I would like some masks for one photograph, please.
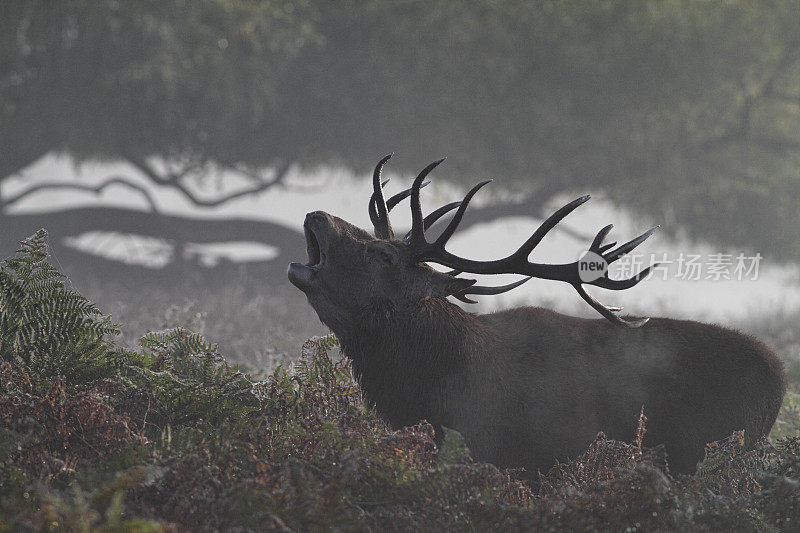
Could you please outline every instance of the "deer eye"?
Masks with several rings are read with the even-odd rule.
[[[369,255],[375,258],[384,263],[388,265],[392,265],[396,264],[397,260],[397,255],[395,250],[391,248],[382,246],[371,246],[367,248]]]
[[[379,250],[375,252],[374,251],[374,255],[378,257],[381,261],[387,264],[392,264],[394,263],[393,259],[394,259],[392,255],[383,250]]]

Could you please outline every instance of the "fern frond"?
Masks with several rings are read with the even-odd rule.
[[[23,242],[15,255],[0,263],[0,360],[23,362],[36,372],[45,375],[84,376],[94,373],[86,370],[105,365],[113,350],[105,338],[118,332],[118,327],[90,301],[66,285],[66,277],[48,262],[47,235],[46,230],[40,230]]]

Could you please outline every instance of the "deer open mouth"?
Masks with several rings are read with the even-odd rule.
[[[318,268],[322,266],[322,254],[320,248],[319,241],[313,230],[306,225],[304,227],[304,231],[307,243],[307,247],[308,261],[305,265],[311,268]]]
[[[304,230],[308,259],[307,263],[303,264],[296,262],[290,264],[287,272],[289,279],[295,286],[304,291],[308,290],[312,285],[317,274],[324,264],[325,255],[322,249],[320,239],[312,226],[314,225],[314,217],[312,213],[307,218],[304,226]]]

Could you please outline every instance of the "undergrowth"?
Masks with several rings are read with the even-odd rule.
[[[196,333],[177,327],[146,335],[135,350],[122,347],[111,338],[118,326],[65,284],[63,277],[46,262],[45,234],[41,232],[24,242],[17,256],[2,263],[0,325],[0,530],[133,531],[264,530],[548,530],[694,530],[793,531],[800,517],[800,435],[791,415],[785,418],[777,444],[762,443],[756,450],[744,450],[741,432],[710,446],[695,476],[672,476],[663,449],[642,447],[646,426],[644,412],[630,444],[610,440],[600,433],[582,456],[544,473],[534,489],[508,471],[471,460],[461,435],[449,430],[438,448],[427,422],[395,432],[365,406],[347,360],[332,356],[338,343],[332,335],[305,342],[299,362],[256,378],[227,363],[215,346]]]

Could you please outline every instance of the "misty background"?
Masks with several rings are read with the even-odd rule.
[[[594,199],[569,217],[533,253],[538,262],[574,261],[601,227],[614,222],[613,240],[628,240],[656,223],[663,227],[641,249],[642,268],[654,257],[675,261],[662,273],[626,292],[590,290],[600,300],[646,316],[674,316],[729,324],[764,338],[788,360],[800,359],[800,275],[800,1],[580,1],[502,2],[384,1],[343,2],[217,0],[198,2],[7,1],[0,4],[0,257],[11,255],[20,239],[47,227],[54,259],[76,288],[125,325],[122,336],[133,344],[146,330],[182,324],[207,334],[230,359],[265,368],[295,357],[304,338],[327,331],[284,274],[289,261],[306,261],[302,223],[305,212],[323,209],[371,231],[367,210],[372,168],[385,153],[396,152],[385,171],[392,194],[409,186],[414,175],[431,161],[447,155],[422,195],[426,212],[458,198],[481,179],[496,179],[473,202],[450,250],[475,259],[497,258],[517,248],[552,210],[587,192]],[[594,314],[567,284],[535,280],[505,295],[481,298],[475,312],[530,303],[584,316]],[[757,279],[707,279],[713,254],[760,257]],[[681,254],[702,256],[700,279],[684,279],[676,261]],[[395,228],[411,226],[407,202],[391,212]],[[512,276],[483,281],[498,285],[516,279]]]

